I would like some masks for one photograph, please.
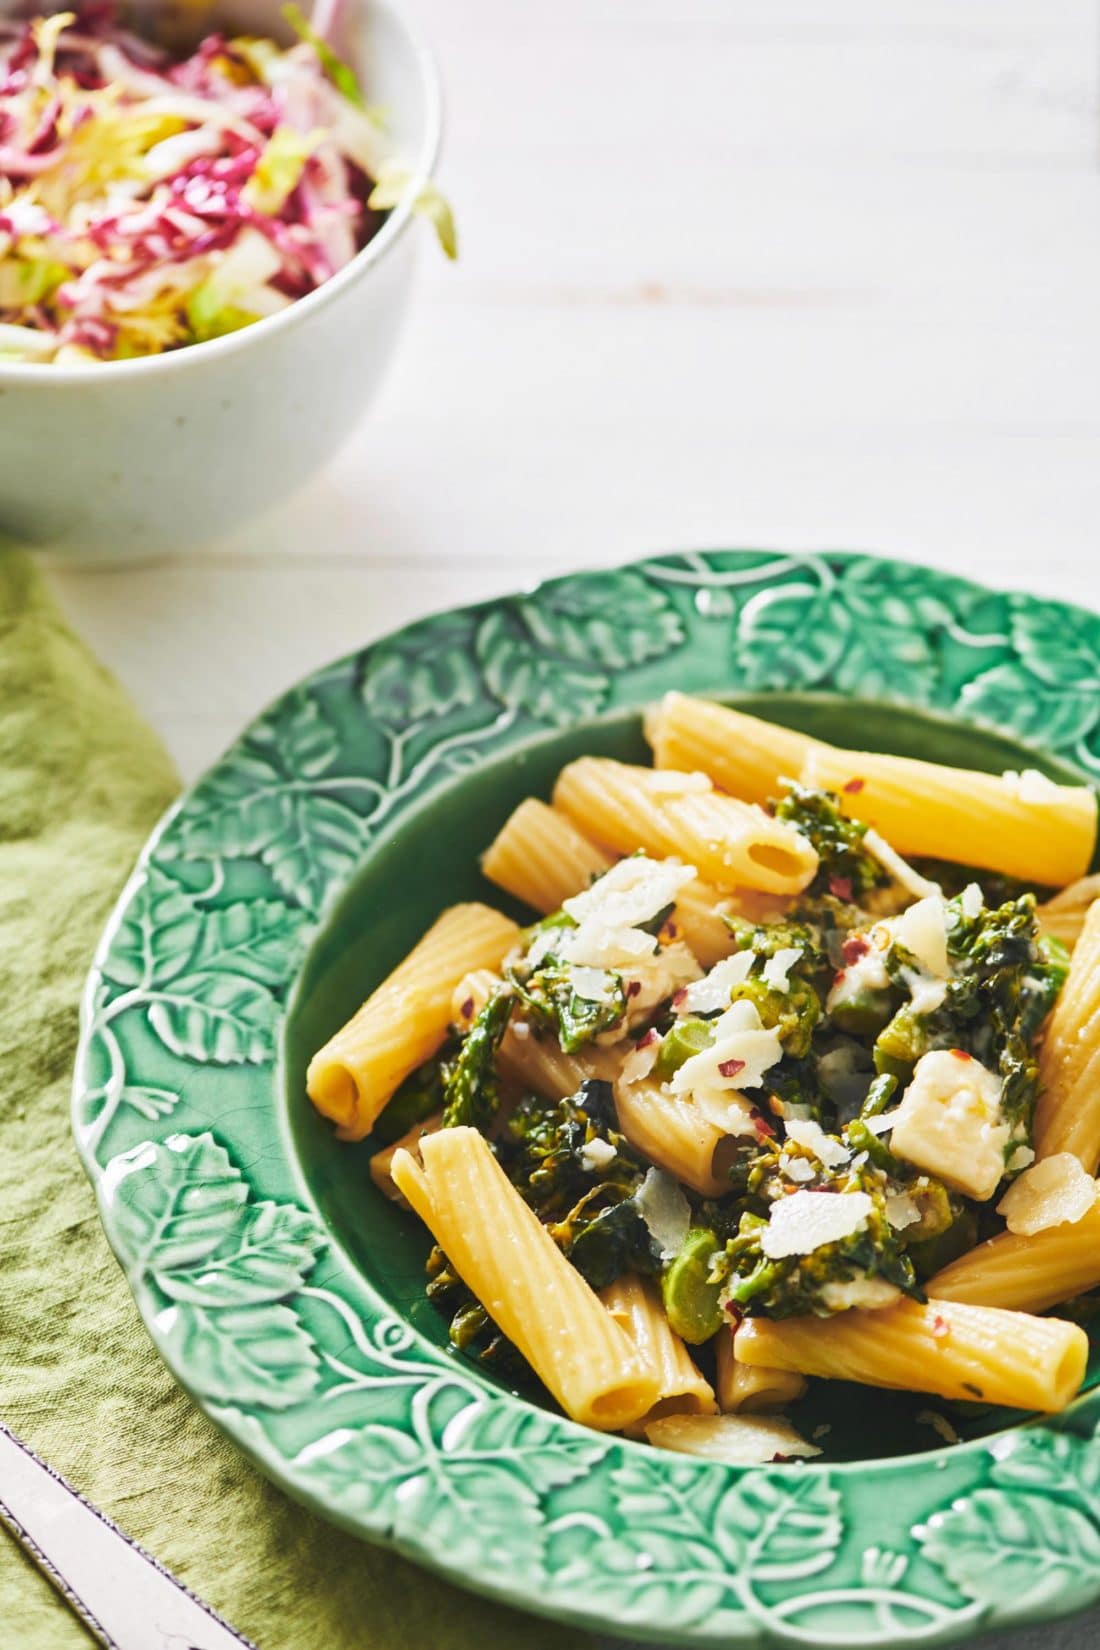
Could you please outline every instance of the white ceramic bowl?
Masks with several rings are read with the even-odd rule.
[[[82,557],[134,559],[202,545],[289,496],[342,445],[379,386],[407,303],[417,242],[428,233],[402,203],[360,253],[331,280],[284,311],[227,337],[147,359],[73,367],[0,363],[0,530],[23,542]],[[440,142],[441,108],[438,79],[431,54],[391,0],[349,0],[346,49],[362,78],[371,102],[386,108],[396,150],[421,175],[432,175]],[[216,27],[287,38],[276,0],[214,0],[200,33]]]

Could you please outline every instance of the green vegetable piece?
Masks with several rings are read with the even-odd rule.
[[[574,970],[570,964],[550,955],[524,979],[520,968],[509,976],[518,994],[533,1015],[554,1031],[564,1053],[574,1053],[620,1022],[626,1013],[626,997],[621,975],[607,970],[608,992],[599,999],[592,999],[577,992],[574,985]]]
[[[346,100],[365,111],[367,107],[358,79],[351,68],[316,31],[293,0],[288,0],[281,8],[282,15],[301,40],[312,47],[327,77]]]
[[[917,1061],[932,1045],[924,1018],[913,1013],[911,1006],[905,1004],[892,1018],[875,1041],[873,1055],[875,1068],[878,1073],[893,1076],[902,1082],[908,1082]]]
[[[686,1061],[710,1047],[714,1039],[713,1023],[702,1019],[691,1017],[675,1022],[664,1037],[657,1055],[654,1070],[660,1080],[667,1081]]]
[[[847,1034],[863,1037],[874,1037],[883,1029],[892,1016],[896,999],[888,989],[878,990],[868,990],[836,1004],[830,1011],[830,1018],[834,1026]]]
[[[447,1067],[443,1082],[443,1127],[472,1126],[485,1133],[499,1109],[500,1100],[495,1063],[495,1056],[512,1012],[514,998],[510,992],[502,991],[489,999],[474,1021],[454,1062]]]
[[[881,1074],[872,1081],[860,1111],[860,1116],[863,1120],[881,1115],[892,1101],[898,1085],[896,1077],[890,1074]]]
[[[372,1142],[385,1147],[399,1139],[414,1126],[442,1107],[443,1101],[443,1087],[439,1059],[433,1059],[413,1072],[398,1089],[378,1119],[372,1132]]]
[[[626,1199],[603,1210],[578,1232],[569,1249],[569,1258],[594,1289],[601,1289],[628,1271],[651,1273],[654,1269],[654,1254],[649,1231],[632,1200]]]
[[[833,793],[808,789],[796,783],[790,783],[786,795],[774,806],[775,817],[795,828],[811,842],[819,857],[818,871],[806,892],[808,896],[831,894],[843,900],[856,902],[872,890],[889,885],[890,877],[882,865],[862,844],[868,828],[865,823],[847,818]]]
[[[791,978],[788,992],[781,992],[771,987],[758,975],[735,987],[731,994],[731,1001],[748,1000],[756,1007],[763,1026],[777,1031],[786,1053],[796,1059],[804,1058],[810,1051],[814,1029],[821,1018],[821,1002],[813,988],[804,981]]]
[[[699,1345],[706,1341],[722,1326],[723,1314],[718,1300],[723,1283],[708,1281],[711,1258],[720,1246],[713,1232],[704,1228],[692,1228],[688,1233],[679,1253],[665,1272],[662,1282],[662,1295],[667,1316],[674,1331],[688,1344]]]

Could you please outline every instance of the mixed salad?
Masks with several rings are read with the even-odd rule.
[[[402,197],[433,222],[447,254],[456,252],[452,216],[437,190],[394,157],[381,115],[367,107],[354,73],[292,4],[283,9],[299,40],[287,49],[268,38],[208,36],[180,61],[119,25],[110,6],[95,5],[22,23],[0,22],[0,359],[65,363],[130,359],[216,338],[276,313],[321,285],[349,262]]]

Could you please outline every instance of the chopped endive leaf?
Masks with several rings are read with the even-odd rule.
[[[312,47],[330,81],[347,100],[358,108],[366,110],[366,103],[356,75],[352,69],[315,30],[293,0],[288,0],[281,8],[281,14],[301,40]]]
[[[452,211],[446,199],[432,180],[417,177],[411,169],[401,163],[387,163],[381,170],[367,203],[374,210],[390,210],[407,199],[410,210],[433,225],[442,249],[450,259],[458,258],[457,233]]]

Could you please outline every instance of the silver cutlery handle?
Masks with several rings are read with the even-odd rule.
[[[110,1650],[252,1650],[253,1646],[202,1603],[0,1424],[0,1521],[7,1526],[93,1634]]]

